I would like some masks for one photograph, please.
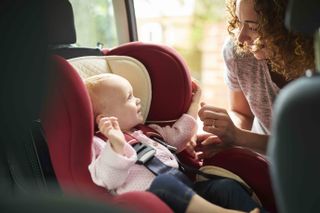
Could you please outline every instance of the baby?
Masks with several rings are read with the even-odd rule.
[[[94,136],[92,151],[92,161],[89,167],[90,174],[95,184],[106,188],[116,194],[120,194],[131,191],[143,191],[152,189],[152,183],[157,177],[143,165],[136,163],[137,159],[137,154],[133,147],[130,145],[131,141],[127,142],[124,135],[124,132],[142,143],[150,146],[156,151],[155,156],[166,165],[174,168],[178,168],[178,163],[175,157],[166,147],[144,135],[141,130],[134,130],[134,127],[144,122],[141,111],[140,99],[134,96],[131,84],[123,77],[113,74],[100,74],[86,79],[85,82],[92,103],[95,121],[99,130],[108,140],[105,140],[100,137]],[[200,101],[201,91],[197,85],[188,112],[184,114],[171,126],[161,127],[157,125],[153,124],[149,126],[159,132],[165,141],[169,144],[177,148],[177,152],[181,151],[196,133],[197,127],[196,118]],[[178,183],[171,186],[177,188],[173,190],[179,198],[184,197],[185,201],[181,203],[175,201],[173,205],[168,204],[177,212],[236,212],[222,208],[207,201],[198,195],[188,186],[183,183]],[[169,177],[172,184],[172,177]],[[163,189],[167,188],[163,184]],[[163,175],[162,179],[167,176]]]

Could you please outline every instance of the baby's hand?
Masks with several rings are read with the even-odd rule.
[[[114,151],[120,154],[123,154],[123,149],[124,145],[126,142],[124,135],[119,126],[119,125],[118,121],[116,117],[98,117],[97,119],[98,125],[100,132],[108,138],[112,148],[114,149]]]
[[[193,79],[192,86],[192,101],[189,108],[187,113],[196,119],[197,119],[197,117],[198,111],[200,106],[199,106],[201,95],[201,89],[198,83],[194,80]]]
[[[193,78],[192,87],[192,94],[193,94],[192,98],[192,102],[198,104],[200,103],[200,100],[202,92],[201,87],[200,87],[198,82],[194,79]]]
[[[197,158],[197,153],[195,151],[196,141],[197,136],[195,134],[191,139],[186,145],[186,149],[185,147],[186,152],[190,154],[192,157]]]

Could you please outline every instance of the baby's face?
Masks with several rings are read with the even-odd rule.
[[[122,130],[129,130],[138,124],[143,123],[143,118],[141,110],[141,103],[140,99],[134,96],[132,87],[130,83],[125,79],[119,76],[114,76],[108,79],[101,83],[101,86],[103,90],[103,97],[106,101],[106,107],[102,110],[106,116],[113,116],[118,118],[119,125]]]

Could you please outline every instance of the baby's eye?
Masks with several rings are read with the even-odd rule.
[[[133,94],[129,94],[128,99],[129,100],[131,100],[133,98]]]

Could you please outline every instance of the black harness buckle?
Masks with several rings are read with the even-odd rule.
[[[137,143],[133,145],[133,147],[135,150],[136,151],[138,160],[137,159],[137,164],[143,165],[147,163],[147,162],[153,158],[156,152],[156,150],[150,146],[142,143],[140,142]]]

